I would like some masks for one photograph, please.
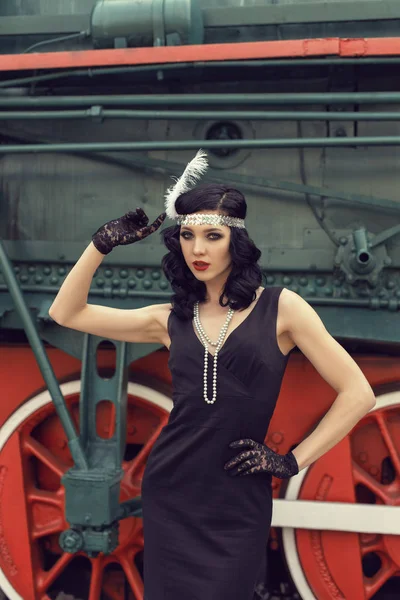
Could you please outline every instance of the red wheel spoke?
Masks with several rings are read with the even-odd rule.
[[[385,552],[385,547],[381,536],[373,536],[370,541],[363,541],[363,534],[360,537],[360,543],[361,551],[363,558],[366,554],[373,553],[380,553]]]
[[[102,591],[103,571],[103,561],[100,555],[97,559],[91,560],[92,568],[89,595],[88,600],[100,600]]]
[[[377,411],[378,412],[374,415],[380,431],[384,441],[387,447],[395,469],[398,478],[400,476],[400,458],[399,453],[395,445],[391,434],[387,426],[386,420],[383,412]]]
[[[56,580],[71,561],[75,555],[67,553],[63,553],[53,567],[47,572],[42,571],[37,579],[38,585],[38,591],[43,592],[47,590],[52,583]]]
[[[369,489],[385,504],[390,503],[390,499],[387,493],[386,487],[378,482],[370,475],[365,471],[353,460],[353,476],[356,483],[360,483],[364,485]]]
[[[129,462],[126,471],[126,476],[128,480],[132,480],[137,473],[143,468],[149,454],[153,446],[161,431],[165,425],[168,420],[168,415],[161,418],[159,425],[151,437],[147,441],[144,445],[141,450],[133,460]]]
[[[128,558],[130,554],[126,555],[120,557],[120,563],[124,571],[127,578],[129,584],[134,595],[135,600],[143,600],[144,588],[142,579],[133,561]]]
[[[375,595],[392,576],[398,571],[397,565],[395,565],[390,559],[384,558],[382,560],[383,563],[381,568],[376,575],[372,578],[365,578],[365,596],[367,600]]]
[[[23,441],[23,447],[24,451],[31,453],[33,455],[40,461],[61,478],[63,474],[67,471],[68,465],[62,461],[52,453],[43,445],[32,437],[26,437]]]
[[[34,502],[56,507],[62,510],[64,507],[63,496],[58,492],[54,492],[45,490],[41,490],[33,487],[30,487],[27,491],[27,500],[32,503]]]
[[[37,539],[46,536],[62,532],[65,528],[65,520],[61,515],[59,519],[55,519],[43,525],[34,524],[31,530],[31,535],[33,539]]]
[[[27,500],[31,507],[31,535],[33,539],[61,532],[65,527],[63,495],[58,492],[54,492],[37,489],[30,485],[27,490]]]

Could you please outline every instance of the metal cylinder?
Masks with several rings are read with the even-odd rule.
[[[155,46],[190,44],[202,44],[204,30],[203,25],[202,12],[197,0],[99,0],[94,7],[91,16],[91,34],[94,46],[98,48]]]

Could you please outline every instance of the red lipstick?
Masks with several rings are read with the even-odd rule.
[[[209,263],[206,263],[202,261],[196,261],[192,263],[195,269],[199,271],[203,271],[207,269],[210,266]]]

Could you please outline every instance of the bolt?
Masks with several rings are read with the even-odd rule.
[[[341,245],[346,245],[348,243],[348,239],[345,237],[341,237],[340,240],[339,239]]]
[[[359,453],[358,457],[360,462],[362,463],[366,463],[368,459],[368,455],[367,452],[363,451]]]
[[[89,523],[91,520],[91,514],[86,514],[84,518],[85,522],[85,523]]]
[[[369,470],[369,473],[374,476],[376,476],[379,472],[379,470],[377,466],[371,466]]]
[[[274,444],[280,444],[283,440],[283,434],[280,432],[275,432],[271,434],[271,439]]]

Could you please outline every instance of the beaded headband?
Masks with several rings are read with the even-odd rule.
[[[178,225],[226,225],[232,227],[245,228],[245,223],[244,219],[211,213],[212,214],[196,213],[185,215],[181,215],[176,212],[175,205],[177,198],[194,187],[199,179],[206,171],[208,167],[207,154],[203,150],[199,150],[194,158],[187,165],[181,177],[175,180],[175,184],[166,191],[165,198],[165,210],[168,217],[177,220]]]
[[[224,225],[232,227],[245,228],[244,220],[239,218],[216,214],[206,214],[192,213],[194,214],[180,215],[177,218],[177,224],[182,225],[205,225],[220,226]]]

